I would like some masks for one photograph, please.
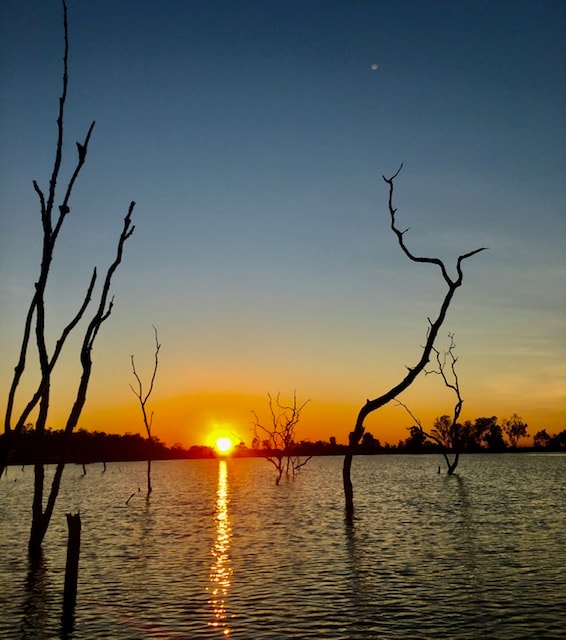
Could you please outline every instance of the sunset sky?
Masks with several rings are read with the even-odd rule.
[[[217,0],[69,0],[70,58],[64,177],[76,160],[75,140],[82,140],[92,120],[96,122],[87,162],[76,188],[51,274],[47,322],[51,343],[81,301],[92,267],[108,265],[130,200],[136,200],[135,231],[114,282],[115,307],[96,344],[94,373],[80,427],[115,432],[144,432],[131,383],[130,354],[145,380],[152,371],[154,324],[162,344],[156,388],[149,404],[155,413],[154,433],[167,443],[204,444],[219,429],[251,443],[251,409],[267,419],[267,392],[309,401],[300,424],[298,438],[346,441],[361,404],[394,386],[419,359],[429,317],[435,317],[445,288],[437,268],[408,262],[388,228],[387,193],[381,174],[392,175],[405,162],[395,187],[400,227],[410,227],[405,240],[415,253],[443,258],[453,271],[456,255],[484,245],[490,249],[464,262],[464,284],[456,296],[438,346],[446,349],[448,331],[455,334],[465,418],[520,413],[531,431],[566,429],[566,4],[560,1],[488,1],[274,0],[229,2]],[[47,191],[53,154],[62,65],[62,11],[58,0],[4,0],[0,5],[0,407],[3,414],[27,307],[40,266],[41,226],[33,178]],[[428,427],[435,416],[452,411],[453,399],[436,376],[423,377],[401,398]],[[55,379],[51,427],[60,429],[74,393],[78,368],[74,341]],[[383,442],[403,440],[412,421],[402,409],[390,406],[367,419],[366,428]]]

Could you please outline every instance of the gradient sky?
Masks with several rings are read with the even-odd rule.
[[[392,387],[419,358],[429,316],[435,316],[444,288],[436,268],[407,262],[388,228],[387,191],[381,178],[406,163],[396,185],[399,226],[412,228],[405,238],[413,252],[441,257],[453,266],[456,255],[483,245],[490,249],[464,263],[465,279],[451,309],[439,347],[447,347],[447,332],[455,332],[465,418],[520,413],[533,433],[544,427],[553,433],[566,427],[566,67],[565,60],[566,4],[561,1],[317,1],[69,0],[70,82],[67,108],[65,176],[75,161],[74,140],[82,140],[91,121],[97,120],[87,162],[79,181],[51,275],[48,326],[51,339],[80,302],[92,267],[108,264],[130,199],[137,202],[134,233],[114,282],[115,307],[96,344],[94,374],[80,427],[116,432],[144,431],[131,389],[130,354],[134,354],[142,377],[151,374],[154,324],[163,344],[153,401],[154,433],[169,443],[200,444],[218,427],[251,442],[250,409],[266,417],[266,393],[312,400],[304,411],[298,438],[346,440],[360,405]],[[62,58],[61,8],[57,0],[4,0],[0,5],[0,323],[2,413],[18,349],[24,314],[39,267],[40,219],[33,178],[46,190],[53,156]],[[402,398],[425,424],[452,410],[453,400],[435,376],[422,377]],[[367,419],[367,428],[384,443],[406,438],[411,419],[392,405]],[[72,356],[61,363],[50,425],[59,429],[74,392],[77,363]]]

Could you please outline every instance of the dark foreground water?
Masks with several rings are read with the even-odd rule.
[[[154,491],[148,504],[143,496],[145,465],[139,462],[88,466],[86,475],[74,464],[66,470],[58,508],[46,541],[43,566],[37,574],[29,576],[26,555],[33,477],[32,468],[12,468],[0,481],[0,638],[133,639],[267,638],[358,639],[536,640],[566,638],[565,522],[564,518],[566,455],[557,454],[465,455],[456,478],[437,474],[438,456],[379,456],[354,459],[353,476],[357,508],[353,525],[344,522],[341,477],[342,458],[313,458],[296,481],[275,486],[270,464],[258,459],[157,462],[153,466]],[[60,632],[66,537],[65,511],[81,511],[83,526],[79,589],[74,631],[66,637]],[[127,498],[139,487],[143,490],[126,505]]]

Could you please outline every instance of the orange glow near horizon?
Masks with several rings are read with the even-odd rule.
[[[218,391],[193,393],[156,399],[152,407],[154,411],[153,434],[169,446],[177,443],[186,448],[196,445],[205,445],[215,449],[218,438],[229,437],[234,445],[242,440],[250,448],[254,435],[251,425],[251,410],[255,409],[262,418],[266,403],[265,395],[241,392]],[[346,399],[329,399],[313,396],[297,428],[298,440],[327,441],[333,436],[339,444],[346,444],[361,405]],[[496,406],[484,397],[477,398],[466,402],[462,419],[471,420],[484,415],[496,415],[501,419],[516,412],[528,423],[530,435],[545,427],[549,433],[557,434],[564,427],[566,412],[541,405],[529,408],[510,402]],[[78,428],[123,434],[127,432],[144,434],[138,406],[130,400],[125,404],[104,405],[104,398],[98,398],[93,392],[85,408]],[[407,438],[411,420],[407,412],[391,403],[366,418],[365,428],[383,444],[394,444]],[[430,427],[435,417],[451,411],[453,398],[439,393],[424,395],[428,389],[424,380],[402,398],[424,424]],[[62,414],[59,420],[53,420],[50,425],[53,429],[62,428],[67,414]]]

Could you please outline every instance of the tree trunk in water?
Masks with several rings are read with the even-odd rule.
[[[78,569],[80,552],[81,532],[81,524],[80,513],[74,514],[66,514],[68,530],[68,540],[65,575],[63,606],[63,628],[68,631],[72,631],[75,606],[76,604],[78,577]]]
[[[42,544],[46,531],[45,520],[41,514],[38,516],[34,515],[32,521],[29,543],[28,544],[28,551],[32,561],[41,556],[42,550]]]
[[[349,446],[343,463],[343,477],[346,517],[351,518],[354,510],[352,485],[350,473],[354,449],[360,441],[364,433],[364,419],[371,413],[384,406],[408,388],[423,370],[430,359],[438,333],[443,324],[452,300],[457,289],[462,285],[463,279],[462,262],[485,249],[484,247],[473,250],[458,256],[456,263],[457,278],[451,277],[443,261],[437,258],[423,257],[412,254],[405,244],[404,237],[408,229],[402,230],[396,226],[396,209],[393,204],[394,181],[403,167],[402,163],[397,172],[390,178],[382,177],[389,187],[388,207],[391,221],[391,229],[397,238],[400,247],[405,255],[413,262],[434,265],[439,268],[443,279],[448,288],[440,305],[437,318],[433,321],[429,318],[429,326],[426,340],[420,359],[414,367],[409,367],[406,376],[396,385],[379,397],[367,401],[360,409],[354,430],[349,435]]]
[[[34,470],[35,477],[34,482],[34,492],[32,508],[32,521],[28,549],[30,557],[33,561],[41,555],[41,547],[46,530],[46,525],[43,510],[44,469],[44,465],[40,463],[35,465]]]
[[[152,493],[151,476],[151,459],[148,459],[147,464],[147,497],[149,498],[150,494]]]
[[[459,461],[459,452],[456,452],[455,457],[452,463],[448,463],[448,475],[453,475],[455,471]]]
[[[343,466],[343,481],[345,501],[345,511],[347,520],[351,520],[354,512],[353,489],[351,478],[351,468],[353,456],[352,452],[348,451],[345,456]]]

